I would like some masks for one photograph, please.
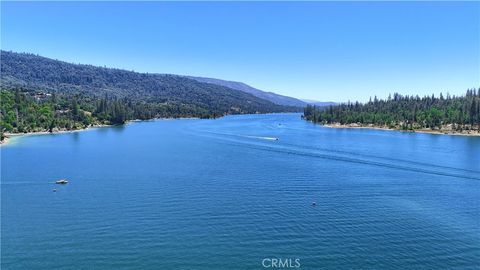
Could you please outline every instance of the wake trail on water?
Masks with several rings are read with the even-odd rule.
[[[252,136],[244,135],[243,137],[251,138],[256,139],[271,140],[278,140],[278,138],[274,137],[268,137],[256,136]]]
[[[241,134],[227,133],[223,133],[207,131],[203,131],[203,132],[218,135],[224,135],[238,137],[249,138],[254,139],[265,140],[274,141],[279,139],[276,137],[261,136],[247,135]]]
[[[429,167],[433,167],[441,169],[454,170],[462,172],[473,173],[480,175],[480,171],[473,170],[440,165],[428,163],[401,159],[382,156],[378,156],[358,153],[359,152],[352,152],[348,151],[340,150],[325,148],[314,146],[308,146],[308,148],[313,150],[317,150],[321,152],[334,152],[340,154],[358,156],[364,158],[368,158],[382,160],[387,160],[393,162],[397,162],[404,163],[412,165],[419,165]],[[300,145],[291,144],[287,143],[283,143],[283,145],[287,145],[293,147],[299,147],[304,148]]]
[[[0,184],[3,185],[40,185],[57,184],[54,182],[44,182],[26,181],[21,181],[19,182],[1,182]]]
[[[346,151],[326,149],[325,148],[321,150],[317,147],[309,147],[308,149],[303,146],[291,144],[273,144],[253,143],[250,141],[232,139],[232,137],[219,137],[215,136],[214,138],[229,142],[239,146],[251,149],[294,155],[346,162],[388,168],[405,171],[416,172],[427,174],[451,177],[475,180],[480,180],[480,177],[476,176],[478,172],[474,170],[465,170],[460,168],[456,168],[425,163],[419,163],[397,159],[373,156],[374,155],[364,155],[353,153]],[[218,135],[225,135],[241,137],[246,137],[244,135],[210,132],[205,132],[208,133]],[[443,170],[454,170],[460,173],[447,172]],[[401,163],[403,164],[396,164],[393,162]],[[335,153],[337,154],[331,154],[331,152]],[[474,176],[468,174],[474,174]],[[208,137],[208,135],[203,135]]]

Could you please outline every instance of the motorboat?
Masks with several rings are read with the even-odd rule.
[[[54,183],[57,184],[66,184],[69,182],[65,179],[61,179],[59,180],[58,180]]]

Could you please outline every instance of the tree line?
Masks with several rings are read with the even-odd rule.
[[[384,100],[375,97],[366,103],[352,102],[343,103],[335,106],[319,107],[309,105],[304,108],[304,118],[315,123],[330,124],[351,124],[370,125],[409,130],[422,129],[426,128],[433,129],[441,129],[447,125],[451,125],[451,129],[456,131],[469,130],[476,130],[480,132],[480,88],[467,90],[465,95],[457,96],[445,95],[441,94],[438,96],[433,95],[424,97],[404,95],[396,93]]]
[[[80,129],[95,125],[109,125],[122,124],[129,120],[137,119],[142,120],[151,119],[157,117],[173,118],[186,117],[213,118],[221,116],[224,114],[214,110],[210,111],[196,106],[172,102],[168,103],[150,103],[105,95],[101,98],[87,94],[77,93],[78,94],[52,92],[54,93],[30,91],[19,88],[14,89],[0,89],[0,133],[2,141],[5,133],[20,133],[46,131],[52,132],[58,130],[73,130]]]

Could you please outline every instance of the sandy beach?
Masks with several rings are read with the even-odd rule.
[[[471,130],[455,131],[450,128],[437,130],[425,129],[406,130],[391,128],[384,126],[367,125],[353,124],[344,124],[336,123],[334,124],[323,124],[324,127],[333,128],[337,128],[360,129],[372,129],[392,131],[397,131],[409,133],[424,133],[440,135],[468,136],[480,136],[480,132],[475,130]]]
[[[52,132],[46,131],[31,132],[23,133],[4,133],[5,138],[3,139],[5,140],[0,141],[0,146],[8,145],[10,141],[11,142],[13,138],[26,136],[39,135],[55,134],[70,133],[85,131],[98,128],[106,127],[110,127],[113,125],[94,125],[86,128],[73,130],[53,130]]]

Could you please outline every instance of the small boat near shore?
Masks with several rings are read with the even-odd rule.
[[[67,184],[68,182],[69,181],[65,179],[61,179],[56,181],[55,180],[55,184]]]

